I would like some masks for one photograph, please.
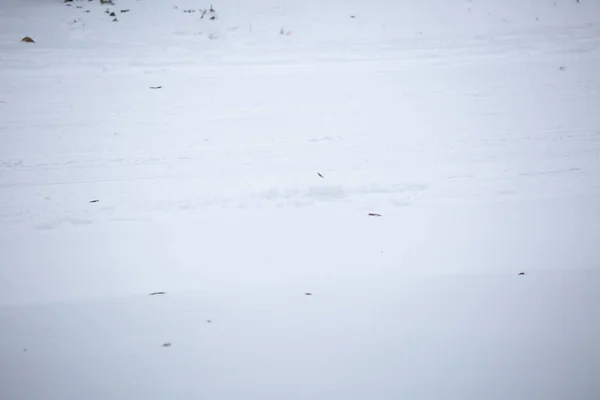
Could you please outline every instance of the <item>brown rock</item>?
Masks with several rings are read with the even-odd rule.
[[[21,42],[30,43],[35,43],[35,42],[31,37],[27,36],[25,36],[21,41]]]

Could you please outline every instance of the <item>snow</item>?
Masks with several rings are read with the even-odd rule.
[[[117,0],[115,6],[100,6],[97,1],[2,0],[0,4],[0,399],[401,399],[599,399],[600,395],[600,118],[600,1],[555,0],[303,1],[293,0],[213,1],[217,19],[200,18],[210,4],[197,1]],[[118,23],[103,11],[116,11]],[[19,42],[30,35],[36,44]]]

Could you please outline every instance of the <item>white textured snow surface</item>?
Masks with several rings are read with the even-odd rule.
[[[115,0],[115,5],[99,5],[99,1],[1,0],[0,5],[0,400],[204,399],[209,400],[396,400],[401,399],[490,400],[600,400],[600,1],[592,0],[321,0],[212,0],[213,13],[207,0]],[[29,35],[36,43],[21,43]]]

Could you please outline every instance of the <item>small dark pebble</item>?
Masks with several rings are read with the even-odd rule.
[[[206,323],[210,323],[209,324],[213,322],[209,319],[210,320],[206,320]]]
[[[382,215],[378,213],[370,213],[367,215],[371,216],[376,217],[381,217]]]
[[[126,13],[130,11],[130,9],[124,9],[119,11],[122,13]]]
[[[171,347],[171,343],[170,342],[167,342],[163,343],[162,347]]]
[[[517,275],[525,275],[525,273],[523,272],[521,272]]]
[[[151,86],[148,88],[153,89],[160,89],[163,87],[161,86]]]
[[[109,16],[114,17],[116,16],[116,13],[115,12],[111,12],[110,11]]]
[[[95,199],[88,202],[92,203],[97,203],[100,201],[97,199]]]
[[[163,295],[167,293],[163,291],[158,291],[160,292],[153,292],[148,295],[150,296],[159,295]]]
[[[318,171],[318,176],[322,178],[324,178],[324,176],[320,173]]]
[[[312,293],[308,292],[306,292],[305,295],[308,296],[312,296]]]

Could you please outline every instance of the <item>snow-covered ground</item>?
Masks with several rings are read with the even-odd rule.
[[[0,5],[0,400],[75,399],[328,399],[426,399],[597,400],[600,396],[600,4],[599,0],[436,0],[420,1],[282,0],[222,1],[207,2],[187,0],[115,0],[115,5],[99,5],[99,1],[1,0]],[[19,42],[30,35],[36,44]]]

